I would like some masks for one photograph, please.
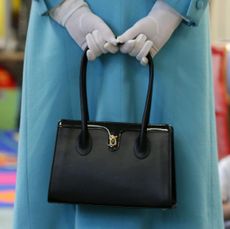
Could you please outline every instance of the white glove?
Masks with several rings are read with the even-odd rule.
[[[110,28],[107,26],[103,20],[91,12],[86,2],[82,0],[65,0],[62,4],[57,7],[50,10],[49,15],[56,21],[60,24],[65,27],[71,36],[80,47],[84,50],[88,46],[89,50],[87,52],[87,56],[89,60],[93,60],[102,54],[108,53],[108,52],[112,53],[116,53],[118,50],[117,43],[114,35]]]
[[[148,53],[152,53],[151,54],[153,58],[169,39],[174,31],[178,26],[182,20],[182,17],[175,12],[172,8],[162,1],[158,0],[154,5],[149,14],[145,17],[134,24],[134,26],[127,30],[127,31],[117,38],[117,42],[124,44],[120,48],[121,53],[127,53],[132,56],[134,56],[144,65],[148,64],[148,60],[146,57]]]

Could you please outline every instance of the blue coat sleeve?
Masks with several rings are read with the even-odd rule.
[[[164,2],[168,4],[178,12],[184,19],[186,23],[186,24],[195,26],[199,24],[200,19],[205,9],[208,4],[208,0],[163,0]]]
[[[39,3],[39,8],[41,16],[42,15],[46,15],[49,10],[54,7],[58,5],[65,0],[34,0],[38,5]]]

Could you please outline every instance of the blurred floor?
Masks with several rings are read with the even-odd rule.
[[[12,220],[13,222],[12,218],[13,220],[13,208],[1,208],[0,211],[0,229],[12,229],[12,224],[13,226]]]

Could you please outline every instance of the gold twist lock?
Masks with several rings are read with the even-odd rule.
[[[114,135],[109,135],[109,141],[108,146],[112,148],[117,146],[118,142],[118,140],[117,142],[118,136]]]

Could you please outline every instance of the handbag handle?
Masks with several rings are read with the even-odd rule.
[[[89,117],[88,108],[86,82],[87,66],[88,60],[86,55],[88,48],[86,48],[83,55],[81,62],[80,73],[80,95],[81,117],[81,132],[78,138],[78,148],[81,152],[79,153],[82,155],[87,155],[91,151],[92,145],[92,140],[88,130],[87,122],[89,121]],[[149,53],[147,57],[149,64],[149,79],[147,95],[143,114],[142,119],[141,129],[138,137],[136,140],[134,149],[137,157],[141,159],[145,158],[148,154],[149,143],[147,137],[147,127],[149,123],[152,99],[152,95],[154,76],[154,67],[152,58]]]

